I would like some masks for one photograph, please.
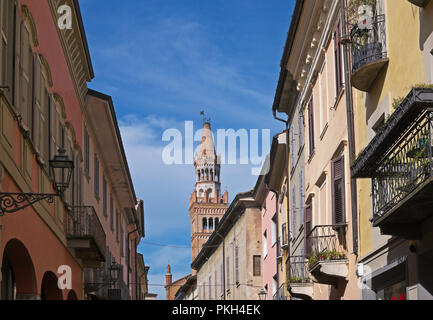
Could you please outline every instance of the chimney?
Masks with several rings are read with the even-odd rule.
[[[166,285],[170,285],[172,282],[172,280],[171,267],[169,263],[167,266],[167,272],[165,276],[166,278]]]
[[[226,190],[223,195],[223,201],[226,205],[228,202],[228,191]]]

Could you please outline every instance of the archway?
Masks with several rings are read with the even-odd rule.
[[[3,299],[14,300],[35,300],[38,298],[35,272],[32,260],[24,244],[19,239],[12,239],[7,243],[3,254],[2,271],[1,291]]]
[[[78,300],[78,298],[74,290],[70,290],[67,297],[67,300]]]
[[[58,281],[57,277],[53,272],[49,271],[47,271],[44,275],[42,280],[41,289],[41,300],[63,300],[62,297],[62,293],[58,286]]]

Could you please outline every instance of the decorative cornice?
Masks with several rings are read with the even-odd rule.
[[[87,92],[87,82],[93,78],[93,71],[88,53],[87,43],[85,39],[84,29],[82,25],[80,13],[77,10],[77,0],[49,0],[52,16],[55,23],[57,23],[58,16],[57,11],[58,7],[65,4],[73,8],[72,29],[66,29],[62,30],[57,28],[58,33],[68,65],[81,106],[84,108],[85,96]]]
[[[26,20],[28,23],[31,30],[32,39],[34,47],[37,47],[39,44],[36,26],[32,15],[30,11],[26,5],[22,5],[21,8],[22,13],[24,20]]]
[[[43,54],[39,54],[39,59],[40,57],[41,62],[46,74],[48,84],[50,88],[53,86],[52,74],[49,66],[48,62]]]

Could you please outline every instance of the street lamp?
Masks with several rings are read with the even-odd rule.
[[[23,209],[45,199],[49,203],[53,203],[54,199],[54,196],[62,196],[63,193],[69,186],[72,175],[72,172],[74,168],[73,162],[67,157],[65,149],[59,149],[59,154],[54,157],[54,159],[49,161],[50,171],[51,175],[54,180],[53,187],[56,193],[52,194],[42,193],[0,193],[0,216],[2,216],[6,213],[12,213]]]
[[[69,185],[74,167],[73,161],[70,160],[67,155],[65,149],[58,149],[59,154],[54,157],[54,159],[49,161],[51,175],[54,180],[53,187],[57,194],[62,195]]]
[[[116,264],[114,258],[110,267],[109,266],[110,279],[114,287],[120,276],[121,266],[118,264]]]
[[[267,292],[262,288],[258,294],[259,298],[259,300],[266,300]]]

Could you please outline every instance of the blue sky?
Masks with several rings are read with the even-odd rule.
[[[174,278],[182,277],[190,272],[190,229],[188,207],[194,183],[194,171],[191,165],[165,165],[162,160],[162,150],[168,144],[161,139],[165,129],[176,128],[183,131],[185,121],[194,121],[194,130],[200,129],[202,124],[200,113],[203,108],[211,119],[212,129],[271,129],[271,135],[283,130],[283,124],[273,119],[271,109],[279,74],[279,66],[295,0],[130,0],[126,1],[108,0],[81,0],[80,4],[96,79],[89,83],[89,87],[112,96],[115,106],[137,196],[145,201],[146,238],[140,244],[139,251],[143,253],[146,265],[150,265],[149,283],[151,291],[159,294],[159,299],[166,297],[163,287],[166,265],[170,261]],[[251,165],[223,165],[221,172],[222,188],[227,187],[231,201],[236,193],[246,191],[254,187],[257,177],[251,174]]]

